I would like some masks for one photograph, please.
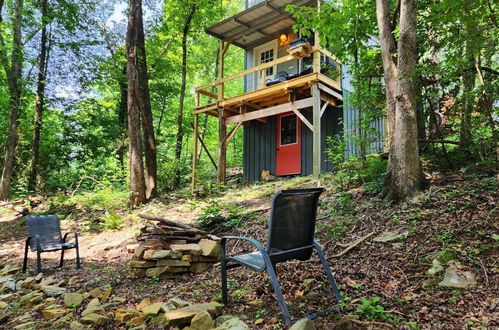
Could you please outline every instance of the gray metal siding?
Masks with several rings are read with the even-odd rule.
[[[262,171],[267,170],[275,176],[276,162],[276,115],[268,118],[267,123],[253,122],[248,126],[244,126],[244,153],[243,157],[244,179],[247,181],[260,181]],[[327,172],[332,170],[332,164],[325,152],[327,145],[326,140],[328,136],[333,136],[342,132],[341,120],[342,112],[340,108],[328,107],[322,118],[322,138],[321,142],[322,156],[322,162],[321,166],[322,172]],[[312,174],[312,152],[313,138],[312,133],[308,127],[302,123],[301,126],[301,159],[302,175],[307,175]],[[308,110],[302,112],[308,120],[312,123],[312,111]]]
[[[353,94],[344,88],[343,93],[344,102],[343,103],[343,113],[344,135],[346,146],[345,156],[348,157],[355,156],[359,156],[360,152],[357,141],[359,122],[359,111],[349,102],[349,98]],[[383,116],[371,122],[370,126],[375,129],[375,132],[371,133],[368,138],[371,142],[366,151],[369,154],[383,152],[384,148],[385,126],[385,120]]]
[[[244,127],[244,162],[243,166],[244,170],[244,179],[247,181],[259,181],[261,178],[261,172],[265,170],[271,171],[269,172],[275,175],[276,151],[276,116],[268,117],[268,123],[254,122],[249,126]]]
[[[328,172],[332,171],[333,165],[326,153],[327,145],[327,136],[334,136],[341,133],[342,129],[341,120],[342,112],[340,108],[329,106],[323,114],[321,126],[321,148],[322,152],[321,161],[321,172]],[[308,127],[302,123],[302,175],[310,175],[313,171],[312,151],[313,145],[313,137],[312,133]],[[313,124],[312,111],[305,111],[303,113],[308,120]]]

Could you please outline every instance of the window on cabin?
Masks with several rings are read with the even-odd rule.
[[[283,146],[297,143],[297,118],[294,114],[292,115],[282,116],[281,118],[280,146]]]
[[[274,60],[274,49],[270,49],[260,53],[260,64],[262,64],[270,62]],[[275,68],[271,67],[266,70],[266,75],[268,76],[272,76],[274,73],[274,69]]]

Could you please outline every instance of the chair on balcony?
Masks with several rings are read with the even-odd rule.
[[[227,269],[243,266],[257,272],[267,271],[273,286],[274,291],[285,321],[288,327],[291,323],[291,318],[278,283],[275,268],[277,263],[293,260],[304,261],[310,259],[315,248],[319,257],[335,298],[339,302],[341,298],[334,278],[320,246],[314,238],[316,217],[319,197],[324,190],[322,187],[313,189],[291,190],[280,191],[273,197],[266,248],[259,242],[252,238],[232,236],[223,237],[221,243],[221,258],[222,292],[223,303],[228,305]],[[226,252],[226,244],[228,240],[242,240],[250,243],[256,247],[257,251],[250,253],[234,256],[228,256]],[[312,319],[329,311],[338,306],[334,306],[306,317]]]
[[[78,233],[74,231],[74,242],[65,242],[69,233],[66,233],[63,237],[61,234],[60,221],[57,215],[39,215],[37,216],[25,216],[28,228],[28,237],[26,241],[23,265],[23,272],[26,272],[27,264],[28,250],[29,246],[33,252],[36,251],[37,255],[37,264],[36,271],[37,273],[41,272],[41,253],[61,250],[61,255],[59,267],[63,267],[64,255],[65,250],[76,248],[76,269],[80,268],[79,248],[78,239]]]

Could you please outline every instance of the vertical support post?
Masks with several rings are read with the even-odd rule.
[[[227,126],[225,122],[224,111],[224,107],[219,107],[219,146],[218,151],[219,161],[217,171],[217,176],[219,184],[225,183],[226,179],[226,150],[227,148],[224,142],[227,134]],[[220,54],[219,61],[219,79],[224,78],[225,60],[225,56],[229,48],[232,43],[232,40],[228,40],[225,42],[221,42]],[[224,83],[218,85],[218,103],[224,100]]]
[[[224,114],[224,110],[223,108],[219,110],[219,146],[218,151],[219,161],[217,170],[218,170],[217,176],[219,184],[225,183],[226,179],[226,146],[224,142],[227,134],[227,127],[225,121]]]
[[[319,34],[317,30],[314,30],[314,47],[316,50],[313,54],[313,72],[316,73],[320,73],[320,69],[321,62],[320,64],[321,57],[321,53],[319,52],[320,46],[320,41]],[[317,10],[319,15],[320,15],[320,11],[321,1],[317,0]]]
[[[193,137],[194,141],[193,155],[192,174],[192,181],[191,190],[193,194],[194,194],[196,187],[196,176],[197,172],[198,154],[198,133],[199,119],[199,115],[195,114],[197,115],[194,115],[194,133]]]
[[[321,104],[320,91],[316,82],[311,87],[312,98],[313,106],[313,165],[313,175],[314,179],[319,179],[321,171],[321,159],[322,155],[321,148]]]

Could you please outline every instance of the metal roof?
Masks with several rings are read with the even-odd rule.
[[[207,28],[206,33],[224,41],[231,40],[234,45],[247,49],[257,45],[259,45],[276,38],[280,32],[290,29],[296,22],[289,13],[285,10],[287,5],[307,6],[314,7],[317,5],[317,0],[266,0],[251,7],[227,19]]]

